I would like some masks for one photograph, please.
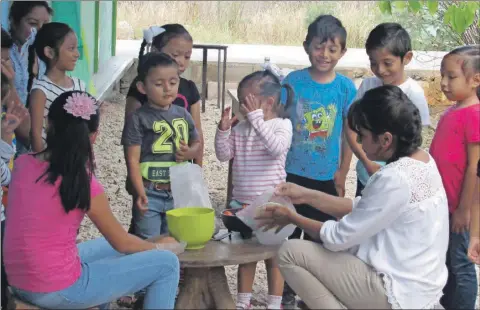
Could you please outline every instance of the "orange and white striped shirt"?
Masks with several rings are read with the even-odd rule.
[[[241,122],[231,130],[225,131],[217,130],[215,138],[215,150],[218,160],[222,162],[228,161],[233,158],[232,177],[233,190],[232,199],[236,200],[242,203],[249,204],[258,196],[268,189],[286,181],[285,163],[287,154],[291,144],[292,136],[292,122],[288,119],[277,118],[265,121],[263,111],[260,109],[247,114],[247,120]]]

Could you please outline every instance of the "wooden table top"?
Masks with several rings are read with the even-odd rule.
[[[178,256],[182,267],[193,268],[220,267],[220,266],[235,265],[256,262],[274,257],[278,251],[280,246],[268,246],[260,244],[253,240],[245,240],[245,242],[240,244],[227,243],[219,241],[212,241],[214,240],[208,242],[204,248],[199,250],[188,250]]]

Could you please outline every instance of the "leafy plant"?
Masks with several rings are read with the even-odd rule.
[[[479,25],[479,19],[480,3],[475,1],[444,1],[426,0],[422,1],[418,0],[398,1],[384,0],[379,2],[378,6],[382,13],[392,15],[392,11],[399,12],[407,12],[414,15],[423,14],[428,11],[432,17],[440,18],[443,22],[447,26],[456,33],[461,43],[468,44],[478,44],[480,40]]]

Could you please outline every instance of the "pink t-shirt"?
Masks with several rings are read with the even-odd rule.
[[[440,172],[445,190],[447,195],[450,212],[455,211],[459,204],[468,157],[467,150],[467,144],[480,143],[480,104],[476,104],[465,108],[459,109],[452,107],[447,110],[441,118],[439,122],[430,148],[430,152],[436,163]]]
[[[76,209],[66,213],[62,205],[58,190],[60,177],[53,186],[43,180],[37,181],[47,168],[49,163],[37,159],[31,154],[21,156],[16,160],[9,189],[9,196],[4,244],[4,261],[9,283],[14,287],[32,292],[46,293],[62,290],[72,285],[79,277],[81,273],[81,264],[76,243],[77,231],[85,214],[82,210]],[[103,186],[93,177],[91,183],[91,198],[103,192]]]

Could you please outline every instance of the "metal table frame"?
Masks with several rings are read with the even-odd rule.
[[[205,111],[205,104],[207,92],[207,71],[208,49],[218,50],[217,71],[217,85],[218,89],[217,100],[217,108],[220,108],[220,94],[222,102],[221,108],[223,112],[225,105],[225,92],[226,78],[227,56],[227,50],[228,46],[224,45],[206,44],[194,44],[192,48],[202,49],[203,53],[202,62],[202,91],[201,95],[202,105],[202,113],[206,112]],[[221,53],[223,50],[223,65],[222,86],[220,83],[220,75]]]

